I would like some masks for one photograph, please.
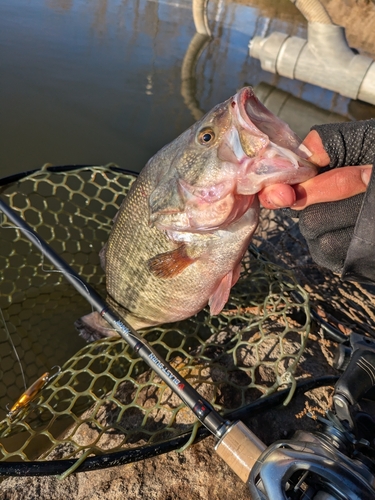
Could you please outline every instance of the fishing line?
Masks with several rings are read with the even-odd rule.
[[[1,308],[0,309],[0,316],[1,316],[5,331],[11,344],[13,350],[19,365],[25,389],[25,391],[27,390],[27,386],[25,377],[24,372],[21,361],[14,343],[11,337],[10,332],[7,326],[3,312]]]
[[[69,272],[56,269],[48,269],[44,267],[45,260],[45,256],[43,252],[43,246],[38,236],[33,232],[24,228],[23,230],[19,225],[6,224],[2,211],[0,214],[0,229],[12,229],[22,232],[23,231],[28,233],[29,239],[33,238],[33,243],[40,251],[40,256],[41,260],[39,267],[42,271],[48,274],[51,273],[55,273],[62,274],[65,278],[67,273]],[[7,337],[10,343],[18,364],[19,365],[25,391],[27,391],[28,387],[25,376],[25,374],[20,357],[12,338],[2,310],[0,307],[0,316],[2,320]],[[88,294],[90,294],[90,292],[86,285],[78,275],[70,274],[71,278],[77,279],[85,289]],[[94,308],[90,302],[89,302],[93,313]],[[109,331],[115,331],[112,329],[108,328]]]
[[[2,310],[0,307],[0,316],[1,316],[4,327],[6,333],[14,353],[17,361],[19,365],[21,374],[23,381],[25,392],[27,389],[27,385],[24,372],[20,358],[17,350],[13,341],[9,330]],[[16,226],[4,226],[3,212],[0,215],[0,227],[3,229],[8,229],[12,228],[17,229]]]

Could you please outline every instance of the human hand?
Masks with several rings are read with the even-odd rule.
[[[266,188],[258,195],[262,205],[269,209],[291,207],[289,215],[298,218],[300,230],[308,244],[311,255],[315,262],[336,272],[342,272],[353,236],[359,214],[364,205],[364,198],[367,206],[374,197],[374,192],[364,194],[371,177],[372,167],[375,157],[375,119],[367,121],[340,123],[317,126],[308,134],[303,143],[313,153],[309,159],[320,167],[327,167],[331,169],[303,183],[294,186],[274,185]],[[373,224],[368,230],[369,236],[374,233]],[[366,270],[360,277],[366,277]],[[364,265],[370,269],[372,265]]]
[[[314,177],[308,180],[303,183],[292,186],[284,184],[274,184],[263,189],[259,194],[259,199],[262,205],[266,208],[273,209],[290,207],[294,210],[301,210],[312,204],[343,200],[361,193],[365,192],[370,179],[372,168],[371,164],[357,166],[347,166],[340,168],[335,168]],[[303,143],[309,150],[313,154],[308,159],[319,167],[326,167],[330,162],[330,158],[324,148],[322,140],[316,130],[312,130],[306,137]]]

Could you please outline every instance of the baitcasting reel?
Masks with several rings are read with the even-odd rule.
[[[350,336],[350,345],[340,344],[335,364],[338,369],[345,370],[336,384],[333,397],[334,411],[328,411],[325,418],[318,417],[319,428],[316,432],[297,431],[290,440],[275,442],[263,452],[251,470],[248,483],[252,500],[375,500],[375,420],[372,415],[375,415],[375,341],[353,332]]]

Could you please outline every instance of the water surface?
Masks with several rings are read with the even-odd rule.
[[[150,156],[194,122],[194,116],[181,95],[181,66],[195,32],[190,0],[3,0],[0,4],[0,97],[1,101],[0,136],[0,176],[39,167],[47,162],[54,164],[104,164],[114,161],[123,167],[139,171]],[[269,0],[243,2],[212,0],[209,4],[209,22],[214,36],[198,60],[196,70],[196,96],[202,110],[206,111],[245,84],[269,83],[332,111],[347,115],[348,100],[332,93],[261,71],[259,61],[251,59],[248,54],[248,42],[254,34],[267,34],[273,30],[284,31],[301,36],[305,35],[305,21],[295,7],[285,0],[276,3]]]

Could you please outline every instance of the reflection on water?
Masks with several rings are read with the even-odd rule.
[[[124,167],[139,171],[150,156],[195,121],[181,94],[181,65],[195,31],[190,0],[27,0],[3,0],[0,5],[0,36],[2,77],[0,81],[1,108],[0,135],[2,142],[0,153],[0,176],[40,166],[46,162],[56,164],[89,163],[99,164],[113,161]],[[297,9],[287,0],[276,2],[269,0],[238,1],[210,0],[208,18],[213,37],[196,64],[196,98],[202,111],[206,111],[247,83],[254,85],[265,82],[342,115],[348,115],[348,100],[330,92],[263,72],[258,62],[248,56],[248,42],[254,34],[266,34],[273,30],[283,31],[300,36],[305,36],[305,21]]]

